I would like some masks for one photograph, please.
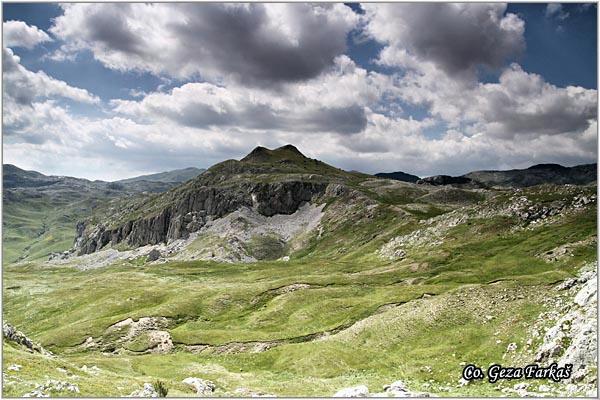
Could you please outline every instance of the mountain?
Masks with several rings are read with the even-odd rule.
[[[504,171],[474,171],[462,176],[490,187],[527,187],[545,183],[560,184],[585,184],[597,182],[597,163],[569,167],[565,167],[558,164],[540,164],[532,166],[526,169],[516,169]]]
[[[571,167],[565,167],[558,164],[538,164],[525,169],[517,169],[501,171],[491,170],[471,172],[461,176],[455,177],[444,175],[438,175],[420,179],[417,183],[436,185],[458,185],[463,187],[498,188],[520,188],[533,186],[543,184],[555,184],[559,185],[568,184],[573,184],[577,185],[595,183],[597,180],[597,164],[588,164]]]
[[[96,181],[65,176],[48,176],[35,171],[27,171],[10,164],[3,164],[3,221],[4,237],[3,255],[5,261],[27,260],[32,259],[47,258],[50,253],[66,251],[73,246],[73,229],[77,222],[89,215],[99,206],[108,206],[116,199],[130,199],[134,197],[144,197],[151,193],[163,192],[177,186],[179,182],[166,182],[143,180],[134,180],[125,183]],[[175,178],[184,176],[178,172],[171,175],[167,171],[166,175]]]
[[[202,384],[204,395],[231,396],[329,397],[346,387],[342,394],[371,391],[373,396],[498,396],[498,386],[485,380],[467,385],[458,384],[463,363],[518,365],[573,363],[578,376],[567,382],[530,382],[525,393],[520,382],[504,382],[502,392],[508,395],[594,397],[596,389],[597,255],[597,186],[586,178],[580,184],[561,184],[558,177],[584,175],[583,171],[541,165],[518,173],[530,179],[511,178],[502,184],[544,183],[535,186],[490,188],[482,183],[447,183],[458,177],[443,177],[432,184],[418,184],[348,172],[306,156],[290,145],[274,149],[259,147],[240,160],[225,160],[199,175],[162,193],[131,193],[121,190],[83,190],[88,183],[78,183],[78,190],[43,190],[52,186],[8,188],[4,205],[3,328],[3,396],[35,395],[120,397],[153,392],[151,381],[174,397],[191,397]],[[34,174],[27,182],[48,179]],[[31,347],[53,353],[48,358]]]
[[[107,182],[99,180],[92,181],[85,179],[66,176],[50,176],[42,174],[36,171],[28,171],[11,164],[3,164],[3,185],[4,189],[21,189],[23,190],[34,189],[38,192],[75,191],[102,191],[107,192],[116,191],[129,193],[146,192],[161,192],[173,187],[183,181],[163,181],[159,179],[143,179],[143,177],[130,178],[128,181]],[[176,171],[162,173],[170,177],[184,177],[186,173],[180,173]]]
[[[375,176],[382,178],[391,179],[401,181],[414,183],[418,181],[420,179],[418,176],[409,174],[401,171],[396,171],[398,172],[382,173],[376,173]]]
[[[228,160],[213,166],[197,177],[174,189],[137,203],[125,203],[120,210],[112,210],[103,217],[93,217],[104,221],[102,225],[83,222],[78,229],[77,250],[80,255],[97,251],[109,244],[116,245],[122,242],[134,247],[186,238],[213,220],[224,216],[242,208],[255,210],[258,216],[288,215],[295,213],[302,204],[324,194],[329,183],[338,182],[348,182],[369,176],[364,174],[347,172],[305,156],[291,144],[272,150],[261,147],[256,148],[240,161]]]
[[[94,183],[88,180],[69,177],[57,176],[47,176],[35,171],[28,171],[11,164],[3,164],[3,185],[4,189],[19,188],[37,188],[55,185],[79,185],[92,187]]]
[[[119,180],[115,182],[120,183],[127,183],[143,181],[156,182],[173,183],[171,182],[181,183],[185,182],[197,176],[206,170],[193,167],[188,167],[190,168],[179,169],[153,174],[143,175],[135,177]]]

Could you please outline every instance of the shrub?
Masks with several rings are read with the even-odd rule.
[[[168,393],[168,389],[163,381],[158,380],[153,383],[153,387],[156,392],[157,392],[159,398],[160,397],[166,397]]]

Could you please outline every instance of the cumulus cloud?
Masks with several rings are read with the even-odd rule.
[[[20,58],[13,53],[11,49],[3,48],[3,131],[8,141],[14,140],[36,144],[42,144],[50,140],[62,141],[62,130],[55,126],[53,121],[65,121],[68,114],[64,109],[55,106],[55,100],[61,98],[89,104],[98,104],[100,99],[86,90],[70,86],[65,82],[52,78],[42,71],[33,72],[20,65]]]
[[[3,28],[4,46],[9,47],[23,47],[28,49],[32,49],[40,43],[53,41],[48,35],[48,34],[35,26],[31,26],[22,21],[10,20],[3,23]]]
[[[151,93],[139,101],[123,100],[113,100],[114,110],[119,113],[155,121],[166,119],[180,125],[198,128],[231,127],[252,130],[274,130],[292,132],[355,134],[364,130],[367,124],[367,106],[372,105],[384,96],[392,87],[391,80],[386,76],[359,68],[347,57],[343,56],[335,59],[335,66],[319,77],[308,81],[285,86],[285,90],[275,93],[269,91],[233,85],[226,87],[205,82],[201,83],[188,83],[174,89],[168,93]]]
[[[597,117],[597,91],[573,86],[562,88],[548,83],[539,75],[525,72],[518,64],[514,63],[502,71],[498,83],[468,83],[454,79],[431,65],[421,64],[418,70],[410,70],[397,82],[398,88],[396,92],[403,100],[409,103],[428,106],[430,114],[443,120],[452,128],[462,128],[469,135],[486,135],[509,140],[520,139],[524,136],[538,137],[542,135],[555,135],[567,133],[578,133],[587,129]]]
[[[154,92],[130,91],[128,99],[114,99],[94,117],[71,110],[60,100],[65,98],[94,105],[102,105],[95,95],[44,74],[27,70],[10,48],[4,50],[4,161],[52,173],[110,179],[189,166],[206,167],[228,158],[240,158],[259,144],[270,148],[293,142],[309,157],[318,158],[342,168],[372,172],[400,170],[422,176],[442,173],[459,174],[478,169],[521,168],[545,161],[572,165],[596,160],[597,91],[574,86],[560,87],[546,82],[543,77],[523,70],[518,64],[506,62],[523,50],[524,21],[499,4],[366,4],[364,16],[358,17],[343,5],[271,4],[71,4],[64,6],[64,15],[57,18],[51,32],[64,41],[54,59],[74,60],[79,51],[88,50],[104,65],[119,71],[149,71],[170,83]],[[359,19],[367,34],[384,45],[377,62],[394,68],[381,73],[365,70],[344,54],[348,33]],[[498,71],[498,82],[477,82],[476,70],[482,66]],[[425,118],[411,118],[409,110],[415,107],[425,110]]]
[[[275,85],[314,78],[334,63],[334,59],[346,50],[346,34],[357,24],[358,18],[348,7],[341,4],[158,4],[72,4],[64,5],[64,15],[58,17],[50,30],[57,37],[66,42],[57,56],[65,58],[65,53],[87,49],[91,50],[95,58],[108,67],[122,71],[135,70],[186,78],[196,75],[213,80],[233,80],[249,85]]]
[[[362,6],[366,12],[366,30],[373,38],[387,46],[387,56],[380,60],[385,64],[395,65],[392,61],[399,61],[403,55],[409,54],[416,57],[420,60],[432,62],[449,74],[473,74],[479,65],[494,69],[500,67],[509,59],[520,53],[525,48],[524,33],[524,21],[514,14],[506,13],[506,5],[497,3],[436,3],[424,4],[409,3],[387,4],[366,3]],[[398,53],[393,58],[391,53]]]
[[[42,71],[33,72],[23,67],[20,63],[20,59],[11,49],[3,48],[3,88],[5,101],[12,101],[24,105],[31,105],[36,99],[45,98],[55,98],[60,97],[86,103],[98,103],[100,99],[87,91],[87,90],[70,86],[66,82],[52,78]]]
[[[512,139],[526,135],[536,136],[543,135],[555,135],[567,133],[579,133],[588,129],[597,117],[597,91],[579,87],[569,86],[565,88],[559,88],[544,81],[540,75],[524,72],[519,65],[513,64],[502,73],[498,84],[481,84],[475,92],[472,101],[475,116],[488,125],[488,134]]]

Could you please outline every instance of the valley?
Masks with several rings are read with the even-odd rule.
[[[126,396],[160,379],[169,390],[168,397],[198,395],[185,379],[196,378],[214,385],[200,394],[214,396],[331,396],[342,389],[366,386],[372,395],[426,394],[433,396],[581,396],[596,392],[595,328],[597,241],[596,165],[562,167],[543,165],[524,170],[472,172],[465,180],[423,179],[406,174],[410,182],[345,171],[305,156],[291,144],[271,150],[259,146],[241,160],[224,160],[186,182],[105,183],[65,182],[33,190],[29,183],[16,183],[4,193],[3,318],[53,355],[46,355],[4,338],[3,395],[20,396],[37,390],[51,396]],[[463,382],[460,375],[465,364],[523,366],[536,361],[544,365],[572,360],[577,376],[567,382],[537,381]],[[383,388],[400,380],[406,390]]]

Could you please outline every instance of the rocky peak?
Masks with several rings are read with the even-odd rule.
[[[252,163],[260,163],[279,162],[283,160],[295,161],[307,159],[296,147],[290,144],[288,144],[272,150],[261,146],[257,147],[248,154],[248,155],[241,159],[241,162]]]

